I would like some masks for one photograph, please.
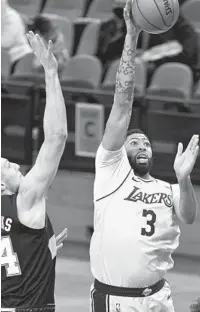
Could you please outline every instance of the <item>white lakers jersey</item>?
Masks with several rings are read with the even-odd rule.
[[[151,180],[145,181],[135,175],[129,163],[126,152],[124,147],[118,151],[106,151],[101,144],[96,154],[96,173],[94,185],[94,233],[92,237],[90,249],[91,269],[94,277],[104,283],[120,287],[145,287],[153,284],[165,276],[166,271],[173,267],[173,261],[171,257],[172,252],[178,247],[180,231],[177,221],[173,206],[173,193],[171,185],[166,182],[152,178]]]

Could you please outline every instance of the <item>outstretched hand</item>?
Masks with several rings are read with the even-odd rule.
[[[132,2],[137,0],[127,0],[126,3],[125,8],[124,6],[124,11],[123,15],[125,20],[127,31],[128,34],[133,35],[134,35],[135,32],[138,33],[142,30],[141,29],[139,26],[137,26],[133,18],[132,13]]]
[[[48,44],[48,48],[46,49],[43,41],[39,35],[37,34],[35,34],[31,31],[29,31],[27,35],[27,37],[35,55],[37,59],[42,65],[43,66],[46,73],[56,73],[58,69],[58,66],[57,61],[55,57],[52,52],[52,41],[49,41]]]
[[[184,180],[186,178],[191,174],[197,158],[199,150],[199,135],[193,135],[185,151],[183,153],[183,144],[181,143],[178,144],[178,148],[176,156],[174,163],[174,168],[176,175],[178,181]]]
[[[67,237],[67,228],[65,228],[56,238],[56,247],[57,251],[63,247],[63,244]]]

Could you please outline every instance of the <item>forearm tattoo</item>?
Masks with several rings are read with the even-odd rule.
[[[134,90],[135,82],[135,58],[136,54],[137,40],[136,35],[131,37],[130,35],[127,35],[125,40],[124,47],[122,55],[116,77],[115,96],[115,101],[119,102],[120,101],[122,105],[129,105],[130,108],[128,112],[127,121],[127,127],[126,132],[128,129],[132,112],[132,107]]]
[[[127,94],[127,99],[130,100],[132,99],[133,95],[135,80],[135,60],[136,52],[137,38],[132,37],[128,34],[125,39],[124,47],[122,55],[116,77],[116,81],[115,94],[120,94],[122,93]]]

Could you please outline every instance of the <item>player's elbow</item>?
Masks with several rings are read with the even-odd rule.
[[[53,129],[50,131],[44,131],[45,135],[45,139],[49,141],[60,142],[66,141],[68,137],[68,132],[66,128],[62,128],[58,129]]]
[[[54,134],[56,133],[54,133],[50,135],[45,136],[44,141],[45,144],[49,145],[56,150],[59,149],[63,149],[64,145],[65,146],[67,138],[67,134],[62,132],[58,133]]]
[[[53,135],[53,139],[58,141],[61,142],[66,142],[68,135],[67,130],[66,132],[63,128],[63,130],[61,130],[57,133]]]

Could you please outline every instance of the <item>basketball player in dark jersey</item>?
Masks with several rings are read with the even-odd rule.
[[[1,225],[2,229],[1,236],[1,262],[2,288],[1,299],[2,309],[6,311],[15,311],[19,312],[24,311],[44,311],[46,312],[55,310],[54,292],[55,278],[56,244],[56,240],[52,226],[46,211],[46,200],[47,192],[56,174],[65,145],[67,137],[67,127],[66,110],[64,101],[57,72],[57,62],[52,52],[52,43],[49,42],[47,50],[40,37],[30,32],[27,36],[34,53],[44,68],[46,85],[46,106],[44,116],[44,141],[33,168],[24,176],[20,173],[18,165],[10,162],[6,159],[1,158],[1,178],[2,210]]]

